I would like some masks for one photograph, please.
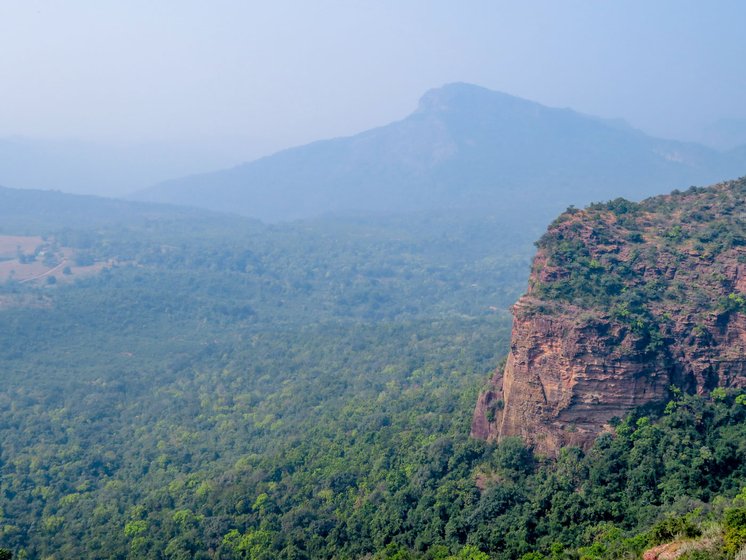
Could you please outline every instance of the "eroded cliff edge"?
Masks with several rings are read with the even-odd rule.
[[[472,424],[472,436],[490,440],[519,435],[541,453],[554,454],[564,445],[586,446],[617,417],[623,417],[631,408],[667,398],[672,386],[691,392],[706,393],[717,387],[746,386],[746,178],[705,188],[696,188],[634,203],[621,199],[580,210],[570,208],[555,221],[538,243],[527,292],[513,307],[514,320],[510,350],[504,368],[499,368],[478,400]]]

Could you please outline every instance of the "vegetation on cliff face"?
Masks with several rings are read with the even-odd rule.
[[[743,211],[746,206],[746,180],[741,180],[649,199],[638,204],[619,199],[582,210],[570,209],[557,219],[539,241],[527,292],[514,307],[513,339],[504,370],[497,372],[477,403],[472,430],[475,436],[494,439],[516,435],[526,438],[542,453],[556,454],[563,445],[589,446],[609,421],[647,403],[664,401],[672,385],[690,392],[706,393],[718,387],[746,387],[746,222]],[[495,409],[493,404],[503,403],[505,408]]]
[[[569,302],[592,310],[609,312],[615,317],[634,325],[649,321],[653,315],[675,314],[689,309],[700,313],[737,310],[740,306],[738,288],[726,272],[726,268],[746,263],[746,218],[743,211],[746,200],[746,178],[708,188],[693,187],[686,191],[647,199],[640,203],[619,199],[606,203],[593,204],[584,210],[570,209],[557,219],[537,243],[542,256],[538,273],[530,290],[537,298]]]

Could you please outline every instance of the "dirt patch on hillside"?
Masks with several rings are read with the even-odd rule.
[[[47,283],[70,282],[78,278],[93,275],[116,264],[114,261],[88,263],[82,266],[77,264],[76,253],[75,249],[59,245],[57,241],[53,238],[44,239],[37,236],[0,236],[0,283],[5,283],[11,281],[22,283]]]
[[[41,237],[35,236],[8,236],[0,235],[0,258],[5,258],[12,259],[18,257],[19,254],[33,254],[37,248],[43,245],[44,241]]]

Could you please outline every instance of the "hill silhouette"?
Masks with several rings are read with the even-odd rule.
[[[230,169],[172,180],[136,193],[134,199],[175,203],[239,213],[271,221],[305,218],[331,213],[367,212],[382,213],[462,209],[504,213],[522,223],[527,219],[543,222],[568,205],[623,196],[634,199],[694,184],[708,183],[745,173],[746,158],[741,151],[720,152],[697,144],[653,138],[618,120],[605,120],[566,109],[557,109],[469,84],[457,83],[428,91],[421,99],[417,110],[403,120],[352,136],[320,141],[286,150]]]

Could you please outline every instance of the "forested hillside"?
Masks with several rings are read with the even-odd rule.
[[[3,233],[40,234],[90,261],[114,263],[96,274],[55,283],[7,281],[0,290],[0,361],[4,384],[0,394],[0,548],[18,558],[287,559],[461,559],[624,558],[684,535],[713,558],[731,558],[743,543],[746,425],[746,400],[736,391],[719,391],[712,399],[676,394],[670,405],[632,413],[586,452],[566,448],[556,461],[535,453],[513,438],[496,445],[468,438],[471,413],[479,390],[508,349],[510,323],[507,309],[526,284],[531,246],[528,236],[504,229],[499,219],[428,215],[381,219],[330,219],[271,226],[220,216],[168,214],[157,219],[143,219],[139,211],[112,224],[9,225]]]
[[[2,512],[0,546],[34,557],[179,557],[187,549],[205,556],[219,549],[226,534],[249,527],[246,516],[257,499],[234,485],[278,484],[287,476],[339,481],[340,488],[358,487],[380,452],[391,456],[404,448],[419,449],[437,435],[463,431],[470,402],[507,342],[507,307],[526,278],[530,241],[502,230],[494,221],[468,222],[430,216],[404,220],[341,220],[268,227],[249,222],[178,214],[155,219],[124,218],[115,226],[44,228],[38,232],[94,262],[114,260],[118,263],[96,275],[54,284],[8,282],[2,286],[0,333],[4,386],[0,398]],[[305,502],[288,488],[284,513],[296,515]],[[170,521],[177,512],[191,510],[188,535]],[[6,228],[6,233],[30,233],[27,223]]]

